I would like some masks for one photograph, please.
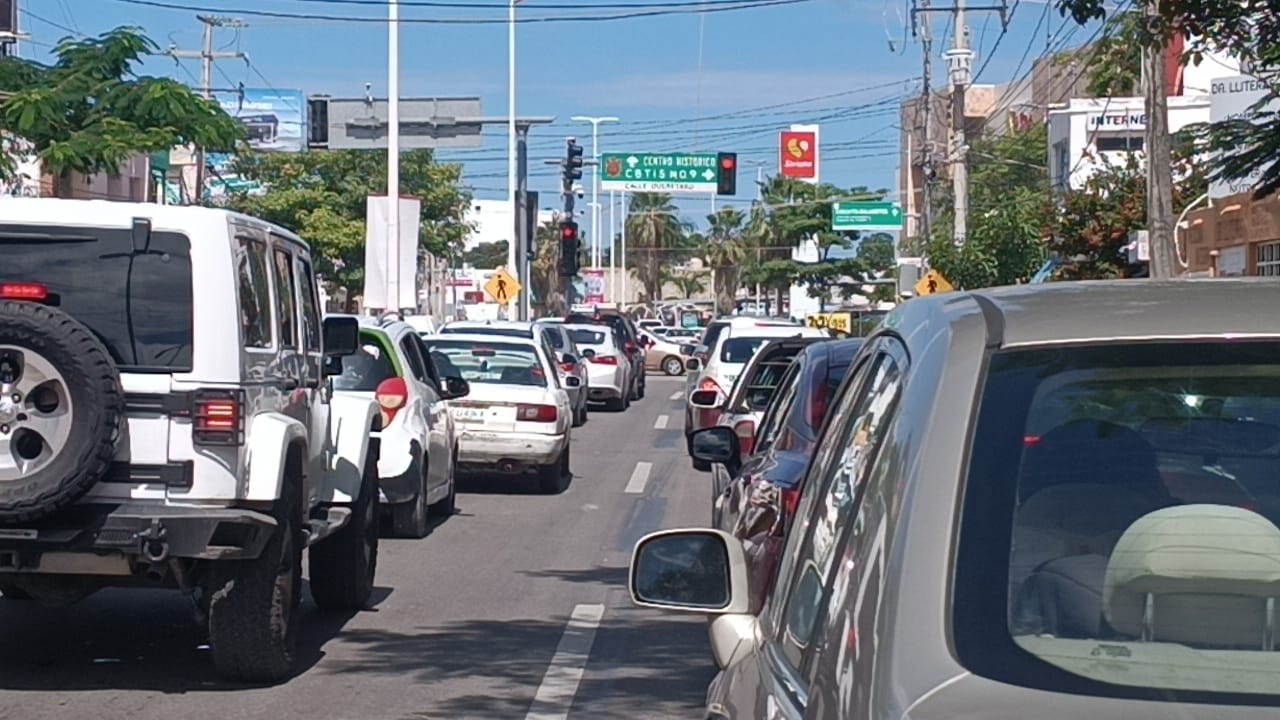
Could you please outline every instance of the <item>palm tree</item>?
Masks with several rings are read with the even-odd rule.
[[[536,306],[544,315],[553,316],[562,314],[567,306],[565,295],[565,278],[560,276],[560,251],[561,245],[559,235],[553,227],[539,226],[536,232],[536,243],[537,247],[535,259],[530,263],[530,288],[536,301]]]
[[[684,299],[692,299],[696,295],[705,290],[705,273],[699,272],[682,274],[674,277],[672,281],[676,286],[682,295]]]
[[[709,225],[708,242],[704,250],[706,261],[712,270],[715,297],[718,311],[723,315],[733,312],[742,263],[747,254],[743,239],[743,234],[747,218],[743,212],[735,208],[725,208],[707,217]]]
[[[673,265],[679,260],[675,251],[685,247],[689,225],[681,220],[670,195],[659,193],[638,193],[631,198],[626,223],[629,263],[634,267],[635,275],[643,290],[643,301],[653,301],[662,298],[662,267]]]

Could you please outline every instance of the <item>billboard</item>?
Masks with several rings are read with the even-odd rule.
[[[779,172],[783,177],[814,182],[819,180],[819,134],[817,126],[805,126],[793,125],[790,130],[782,131],[779,137],[779,147],[780,157]]]
[[[1263,101],[1269,96],[1270,88],[1267,81],[1249,76],[1234,76],[1212,80],[1211,87],[1210,122],[1217,123],[1240,119],[1256,119],[1259,113],[1273,112],[1280,108],[1280,104],[1273,100],[1255,111],[1254,106]],[[1246,177],[1229,181],[1220,179],[1209,182],[1209,196],[1215,200],[1252,190],[1261,179],[1264,168],[1258,167]]]
[[[245,125],[250,146],[257,151],[301,151],[305,145],[305,118],[306,98],[301,90],[284,90],[245,88],[241,92],[219,96],[218,102],[224,111]]]
[[[582,295],[585,303],[592,304],[603,303],[605,300],[605,274],[603,270],[584,270],[582,273],[584,284]]]

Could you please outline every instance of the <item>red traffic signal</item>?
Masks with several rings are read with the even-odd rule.
[[[720,159],[720,163],[722,170],[731,171],[736,167],[736,157],[732,156],[722,156]]]
[[[561,225],[561,238],[565,241],[572,241],[578,239],[578,227],[576,223],[572,222],[566,222]]]
[[[736,153],[723,153],[718,153],[718,162],[717,195],[724,195],[731,196],[736,194],[736,178],[737,174],[736,159]]]

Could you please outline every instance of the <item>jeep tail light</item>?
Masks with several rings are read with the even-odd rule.
[[[638,346],[634,342],[628,341],[624,343],[624,350],[629,354],[633,354],[639,350]]]
[[[216,390],[201,390],[194,393],[192,402],[193,440],[198,444],[236,446],[244,443],[244,391]]]
[[[5,283],[0,285],[0,299],[24,301],[45,302],[50,294],[46,285],[33,283]]]
[[[398,377],[393,377],[382,381],[378,386],[375,392],[375,399],[379,406],[381,414],[381,427],[385,428],[389,426],[399,410],[407,404],[408,398],[408,392],[407,385],[403,379]]]
[[[560,364],[560,368],[564,373],[568,374],[572,374],[577,366],[574,363],[562,362]]]
[[[699,385],[699,390],[707,390],[721,392],[721,388],[715,380],[709,377],[702,379]]]
[[[590,362],[597,364],[609,365],[618,366],[618,357],[611,355],[597,355],[590,358]]]
[[[556,422],[558,416],[558,412],[556,407],[552,405],[534,404],[517,404],[517,420],[520,421],[546,423]]]
[[[748,419],[737,422],[733,429],[739,440],[740,452],[741,458],[745,460],[754,452],[754,437],[756,428],[754,420]]]

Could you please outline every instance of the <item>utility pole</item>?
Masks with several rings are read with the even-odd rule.
[[[602,262],[602,235],[601,230],[602,214],[598,196],[599,192],[599,124],[609,122],[618,122],[620,118],[614,117],[575,116],[571,119],[575,122],[591,123],[592,127],[592,156],[595,164],[592,173],[591,206],[592,211],[591,222],[591,264],[593,269],[599,270]]]
[[[921,194],[919,228],[921,247],[927,245],[931,233],[932,203],[931,191],[933,162],[931,145],[932,125],[932,79],[931,75],[932,57],[931,17],[929,10],[930,0],[920,0],[919,32],[922,48],[922,91],[918,115],[921,120],[922,136],[919,165],[923,182],[920,187]]]
[[[1165,62],[1167,39],[1163,34],[1158,44],[1145,47],[1143,51],[1144,74],[1146,85],[1144,89],[1146,120],[1144,143],[1146,159],[1147,199],[1147,224],[1150,252],[1150,277],[1161,279],[1174,277],[1178,271],[1174,239],[1173,186],[1170,157],[1172,142],[1168,125],[1168,101],[1167,70]],[[1154,26],[1161,12],[1161,0],[1147,0],[1143,13]]]
[[[953,187],[953,239],[956,247],[963,247],[967,234],[968,207],[967,142],[965,123],[966,97],[967,88],[971,81],[973,53],[968,47],[968,29],[965,16],[965,0],[957,0],[954,21],[955,34],[953,48],[946,55],[952,87],[951,160]]]
[[[223,52],[214,50],[214,36],[216,28],[242,29],[248,26],[243,20],[227,17],[208,15],[198,15],[197,19],[203,24],[203,39],[201,51],[181,50],[171,46],[166,54],[177,60],[186,59],[201,59],[201,94],[207,100],[212,100],[212,93],[214,64],[217,60],[230,59],[248,59],[243,52]],[[196,197],[194,201],[198,204],[203,198],[205,167],[205,153],[203,148],[197,148],[196,182],[195,187]]]

